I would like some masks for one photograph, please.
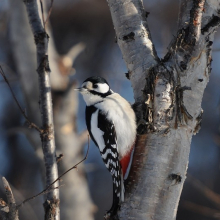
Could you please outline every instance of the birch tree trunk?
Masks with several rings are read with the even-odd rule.
[[[131,81],[134,92],[135,103],[134,107],[136,112],[138,124],[138,132],[137,143],[131,172],[126,189],[126,197],[119,214],[120,219],[132,219],[145,220],[143,219],[168,220],[175,219],[179,200],[186,177],[192,136],[198,132],[201,122],[202,113],[201,104],[204,91],[209,79],[211,60],[211,53],[214,34],[220,23],[219,11],[220,7],[218,0],[181,0],[180,5],[179,22],[177,34],[170,44],[168,52],[162,60],[158,57],[154,48],[147,22],[147,14],[144,9],[142,0],[107,0],[110,8],[112,18],[116,33],[118,44],[121,50],[128,69],[127,76]]]

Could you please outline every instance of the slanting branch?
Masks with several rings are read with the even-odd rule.
[[[181,1],[179,24],[177,35],[171,43],[169,50],[165,57],[159,61],[152,43],[143,7],[143,2],[140,0],[108,0],[113,22],[116,32],[118,43],[121,50],[128,69],[128,77],[130,78],[134,92],[135,101],[134,108],[137,114],[138,129],[138,133],[143,135],[137,137],[137,141],[131,170],[126,189],[125,202],[122,204],[119,216],[121,220],[134,219],[142,220],[149,219],[175,220],[177,209],[184,182],[186,178],[191,141],[193,134],[197,132],[200,126],[202,113],[201,104],[204,91],[209,79],[211,59],[211,50],[215,30],[219,25],[219,21],[216,8],[218,4],[212,4],[203,0]]]
[[[193,7],[190,11],[190,17],[189,28],[189,32],[186,41],[189,43],[187,44],[195,45],[196,42],[198,42],[201,32],[201,23],[202,15],[204,8],[205,0],[195,0],[197,1],[193,1]]]
[[[0,218],[6,219],[9,220],[19,220],[18,215],[18,209],[17,211],[15,200],[10,186],[7,180],[3,177],[2,179],[5,191],[5,192],[7,199],[7,205],[5,204],[4,210],[1,210],[0,214]],[[5,203],[2,201],[1,199],[1,203]]]
[[[49,37],[46,32],[42,24],[41,20],[39,16],[38,8],[36,0],[26,0],[24,1],[27,11],[29,20],[34,37],[37,50],[37,69],[39,80],[40,100],[40,104],[42,123],[42,128],[41,139],[45,162],[46,172],[46,186],[50,185],[52,182],[58,178],[58,173],[56,159],[55,150],[54,131],[53,116],[52,101],[51,92],[50,77],[49,73],[50,71],[47,52],[48,48],[48,43]],[[54,219],[59,220],[59,189],[48,192],[46,200],[44,204],[45,210],[45,219]],[[58,187],[58,181],[54,186],[55,188]]]
[[[151,38],[150,33],[147,22],[147,14],[143,8],[143,4],[141,0],[132,0],[134,1],[126,0],[121,1],[115,0],[107,0],[111,12],[113,23],[115,28],[117,40],[119,46],[128,69],[128,77],[131,81],[134,92],[134,97],[136,102],[143,101],[143,91],[145,84],[143,78],[147,76],[149,69],[157,63],[159,59],[156,54]]]
[[[30,128],[35,128],[40,134],[42,131],[37,125],[32,122],[31,122],[26,113],[22,108],[17,99],[8,80],[0,64],[0,73],[2,76],[4,80],[7,84],[11,92],[13,98],[21,113],[23,115],[27,122]]]

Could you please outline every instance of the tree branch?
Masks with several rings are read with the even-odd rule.
[[[4,186],[7,199],[9,209],[8,216],[8,220],[16,220],[20,219],[18,217],[18,210],[17,210],[15,201],[12,191],[8,182],[3,176],[2,178],[3,184]]]
[[[51,3],[48,13],[45,23],[45,26],[48,21],[50,17],[52,11],[53,3],[54,0],[51,0]]]
[[[23,110],[16,97],[8,80],[0,64],[0,73],[4,79],[4,80],[7,84],[10,90],[14,100],[16,103],[20,111],[28,123],[30,128],[34,128],[40,133],[42,133],[42,129],[40,129],[37,125],[30,121],[24,110]]]
[[[128,77],[131,81],[134,92],[134,97],[136,102],[143,101],[143,92],[145,84],[143,80],[147,75],[150,68],[156,64],[160,60],[158,58],[152,42],[150,33],[147,22],[146,13],[143,6],[143,2],[140,0],[132,0],[134,1],[126,0],[107,0],[110,10],[112,18],[116,33],[117,42],[121,50],[126,64],[128,69]]]
[[[196,42],[198,42],[201,32],[202,12],[203,14],[204,8],[205,0],[194,0],[193,3],[193,7],[190,12],[190,16],[189,29],[188,35],[186,39],[186,42],[190,45],[195,45]]]
[[[39,193],[29,198],[24,200],[21,204],[17,205],[16,209],[17,208],[18,209],[23,206],[23,205],[31,200],[35,199],[36,198],[41,195],[43,195],[49,192],[59,188],[60,186],[52,188],[53,185],[60,180],[62,180],[60,179],[70,171],[74,169],[77,169],[77,166],[86,160],[88,156],[89,148],[90,144],[89,146],[89,135],[88,137],[88,146],[86,154],[84,158],[72,167],[67,170],[56,179],[48,186],[43,190]]]
[[[202,46],[205,42],[207,40],[205,36],[201,36],[211,28],[212,31],[216,29],[219,25],[219,17],[215,15],[216,9],[212,8],[210,3],[207,3],[205,8],[205,0],[193,0],[191,1],[181,0],[181,5],[179,19],[179,23],[177,35],[170,43],[169,50],[165,57],[164,57],[163,61],[168,62],[168,61],[175,62],[179,72],[183,72],[187,70],[189,63],[195,61],[194,57],[197,57],[201,55]],[[211,21],[207,23],[207,17],[212,17]],[[208,36],[208,32],[204,35]],[[203,22],[204,27],[201,26]]]
[[[42,123],[42,127],[43,131],[41,135],[42,146],[44,155],[46,171],[46,185],[48,186],[58,178],[58,172],[57,168],[55,147],[54,134],[53,113],[51,92],[50,77],[49,73],[50,71],[47,52],[48,48],[48,40],[49,38],[43,26],[39,16],[38,8],[36,0],[26,0],[24,1],[27,11],[29,20],[32,30],[34,36],[35,42],[37,49],[37,70],[39,78],[40,98],[40,104]],[[45,210],[45,219],[52,219],[59,220],[59,190],[58,189],[51,191],[47,194],[47,198],[44,204]],[[58,187],[58,182],[56,182],[54,187]]]

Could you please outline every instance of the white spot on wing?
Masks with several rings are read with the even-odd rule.
[[[112,145],[112,148],[117,148],[117,147],[116,143],[115,145]]]
[[[103,155],[102,153],[102,158],[105,159],[106,159],[107,156],[110,152],[111,154],[110,149],[107,149],[105,153]]]

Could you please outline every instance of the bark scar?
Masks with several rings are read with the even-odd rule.
[[[135,40],[134,35],[135,37],[135,33],[133,32],[128,33],[130,34],[124,35],[122,39],[124,40],[122,41],[129,42],[133,40]]]
[[[176,88],[176,96],[177,112],[177,118],[182,126],[184,123],[183,119],[185,119],[186,122],[188,118],[189,119],[192,120],[193,118],[192,116],[188,111],[184,104],[183,99],[183,92],[187,90],[191,90],[191,87],[183,86],[182,88],[179,84]],[[177,126],[177,121],[176,123],[176,128]],[[184,118],[182,117],[185,116]]]
[[[169,175],[168,178],[169,180],[174,181],[174,182],[173,186],[174,185],[181,183],[182,179],[182,175],[181,177],[180,173],[175,173],[177,174],[173,173]]]

